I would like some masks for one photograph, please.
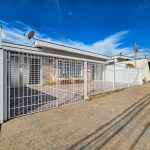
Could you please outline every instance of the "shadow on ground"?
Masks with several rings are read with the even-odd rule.
[[[94,147],[94,149],[100,149],[104,146],[114,137],[121,131],[137,116],[146,106],[150,104],[150,93],[132,105],[127,109],[107,123],[100,127],[92,133],[88,135],[84,138],[75,143],[66,150],[79,149],[89,149]],[[134,148],[139,140],[146,131],[150,125],[150,121],[145,127],[145,128],[140,134],[138,137],[133,143],[130,148],[130,150]],[[131,132],[133,131],[128,131]]]
[[[83,96],[79,94],[67,94],[70,96],[66,96],[63,94],[62,94],[57,95],[54,91],[54,93],[48,93],[48,90],[50,89],[44,91],[27,87],[21,87],[19,88],[11,88],[10,91],[10,118],[12,119],[16,117],[28,114],[40,112],[40,111],[47,110],[52,108],[56,108],[58,102],[58,106],[59,106],[72,103],[76,100],[76,102],[81,101],[83,100]]]

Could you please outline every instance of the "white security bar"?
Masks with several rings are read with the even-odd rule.
[[[24,53],[8,51],[7,56],[8,59],[7,64],[8,71],[7,72],[7,79],[8,115],[8,119],[42,111],[58,107],[64,105],[76,103],[85,100],[87,100],[89,95],[96,94],[137,85],[139,84],[140,79],[140,71],[137,69],[129,69],[124,66],[120,65],[107,65],[95,62],[90,61],[56,57],[49,55],[43,55],[36,53]]]

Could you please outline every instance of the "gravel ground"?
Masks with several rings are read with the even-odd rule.
[[[95,149],[114,150],[150,150],[150,84],[146,84],[142,85],[129,88],[120,92],[115,93],[108,96],[90,101],[85,101],[70,105],[68,105],[54,109],[26,116],[13,119],[4,123],[2,126],[0,136],[0,150],[31,150],[40,149],[49,150],[58,149],[62,150],[83,149],[91,150]]]

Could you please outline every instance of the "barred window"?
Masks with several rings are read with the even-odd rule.
[[[64,61],[60,61],[59,59],[58,64],[58,75],[60,76],[65,75],[66,77],[69,76],[82,76],[82,64],[80,62],[76,62]]]

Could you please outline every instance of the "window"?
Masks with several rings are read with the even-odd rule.
[[[61,76],[63,75],[68,76],[81,76],[82,74],[82,64],[78,62],[63,61],[58,61],[58,75]]]
[[[92,68],[92,79],[95,80],[103,80],[103,66],[97,66],[93,65]]]
[[[35,58],[31,58],[30,61],[29,77],[29,84],[40,84],[40,59]]]

